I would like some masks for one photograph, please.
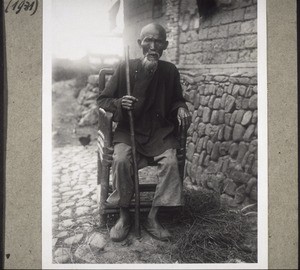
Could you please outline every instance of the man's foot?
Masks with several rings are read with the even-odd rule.
[[[156,220],[147,218],[146,222],[143,225],[144,228],[147,233],[154,238],[161,241],[167,241],[171,239],[171,235],[169,232],[169,231],[162,227],[162,225]]]
[[[110,237],[112,241],[117,242],[123,241],[128,235],[131,227],[131,223],[129,219],[128,220],[124,220],[120,218],[119,218],[114,226],[111,228],[110,233]]]

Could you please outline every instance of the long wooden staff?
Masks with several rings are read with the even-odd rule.
[[[128,111],[129,116],[130,126],[131,144],[133,160],[134,177],[135,193],[135,232],[137,237],[140,238],[141,234],[140,229],[140,199],[139,186],[138,169],[137,165],[136,148],[135,140],[134,127],[134,123],[133,114],[131,110]],[[126,78],[127,94],[131,95],[130,83],[129,62],[129,46],[126,46],[125,51],[126,74]]]

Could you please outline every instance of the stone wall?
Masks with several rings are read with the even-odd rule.
[[[213,190],[220,193],[222,201],[232,206],[245,205],[253,203],[257,200],[257,91],[257,81],[256,74],[244,74],[238,73],[229,75],[209,74],[194,76],[182,75],[182,83],[186,100],[190,111],[192,115],[192,123],[188,131],[186,173],[187,176],[185,180],[193,185],[196,185]]]
[[[141,52],[134,44],[142,26],[152,21],[158,22],[166,27],[169,46],[163,58],[176,64],[180,72],[184,95],[188,102],[189,109],[192,115],[192,124],[188,132],[186,174],[185,182],[194,187],[202,187],[219,192],[223,203],[235,207],[241,207],[257,201],[257,34],[257,7],[256,0],[216,0],[216,8],[210,16],[204,16],[202,10],[198,10],[197,0],[170,0],[162,1],[164,12],[160,18],[153,18],[153,8],[154,0],[134,1],[125,2],[125,30],[129,31],[127,42],[131,46],[133,55],[139,56]],[[144,2],[144,10],[136,8]]]

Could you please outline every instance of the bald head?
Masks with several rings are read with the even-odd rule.
[[[155,33],[160,36],[159,37],[165,41],[166,39],[166,30],[160,24],[154,23],[150,23],[142,28],[140,35],[140,39],[143,40],[143,38],[149,34],[151,34]]]
[[[138,39],[138,43],[141,48],[143,52],[143,55],[149,59],[147,60],[158,60],[161,56],[163,52],[167,47],[168,46],[168,42],[166,39],[166,30],[159,24],[155,23],[151,23],[143,27],[140,34],[140,38]]]

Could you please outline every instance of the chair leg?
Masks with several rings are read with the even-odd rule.
[[[99,215],[100,217],[99,224],[100,228],[106,228],[107,220],[107,214],[101,214]]]

